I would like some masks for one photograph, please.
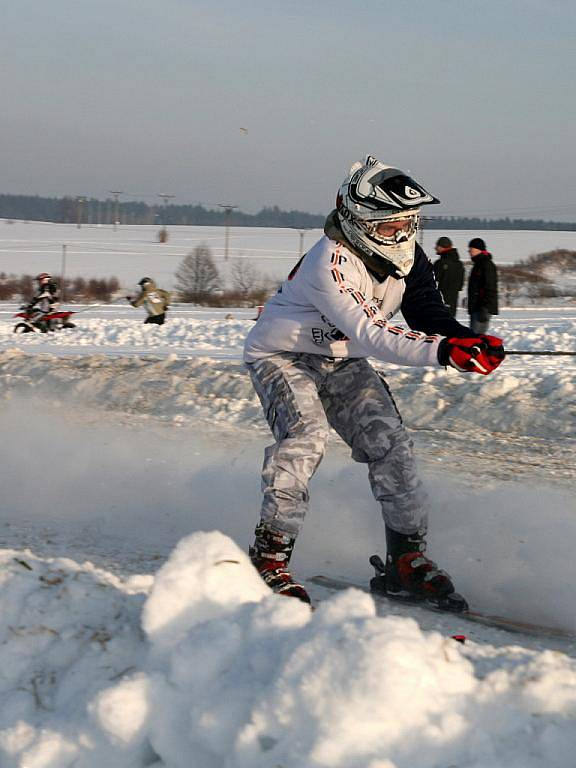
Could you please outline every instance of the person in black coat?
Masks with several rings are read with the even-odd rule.
[[[468,310],[471,320],[471,326],[475,333],[482,334],[487,332],[492,314],[498,314],[498,282],[497,269],[493,261],[491,253],[487,251],[485,241],[480,238],[474,238],[469,242],[468,249],[472,262],[472,268],[468,283]]]
[[[444,236],[439,238],[436,244],[435,249],[440,258],[433,264],[434,272],[437,284],[443,298],[444,302],[448,308],[452,317],[455,317],[458,304],[458,295],[463,286],[465,273],[463,264],[459,257],[458,251],[454,248],[451,239]]]

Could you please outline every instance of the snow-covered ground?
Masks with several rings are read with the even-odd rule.
[[[37,389],[41,386],[47,399],[54,390],[59,394],[65,381],[68,402],[78,400],[98,406],[110,405],[185,424],[201,418],[214,422],[252,424],[262,419],[257,401],[241,363],[242,343],[254,321],[255,309],[206,310],[177,306],[170,311],[167,324],[160,327],[142,324],[143,311],[116,305],[81,309],[75,319],[77,329],[58,333],[17,335],[13,333],[15,305],[0,305],[0,345],[3,376],[0,386]],[[451,369],[415,369],[389,365],[384,368],[409,424],[412,428],[463,431],[475,430],[520,437],[574,438],[575,357],[533,356],[511,355],[495,377],[464,377]],[[505,338],[506,348],[516,351],[562,350],[576,353],[576,304],[571,308],[505,309],[493,322],[491,331]]]
[[[252,310],[203,310],[177,305],[163,328],[142,325],[143,313],[122,304],[91,308],[76,317],[77,330],[51,335],[13,335],[12,304],[0,306],[0,466],[2,471],[0,539],[0,768],[321,768],[471,768],[571,766],[576,752],[576,641],[518,635],[400,606],[377,606],[361,591],[331,594],[312,586],[315,599],[326,598],[312,615],[301,603],[272,596],[255,575],[244,554],[258,516],[260,463],[270,437],[240,361],[241,343],[254,315]],[[430,554],[449,571],[475,608],[576,632],[575,562],[576,358],[510,356],[493,377],[474,378],[451,371],[386,367],[386,374],[414,440],[431,502]],[[369,554],[383,550],[383,527],[362,466],[354,464],[336,436],[312,484],[311,510],[294,559],[295,570],[304,580],[321,573],[365,584],[370,577]],[[510,349],[576,349],[576,307],[568,305],[506,308],[492,326]],[[457,632],[468,636],[465,646],[449,638]]]
[[[283,279],[300,256],[300,248],[307,249],[320,237],[320,230],[307,230],[301,235],[298,229],[230,228],[227,263],[225,259],[225,227],[169,227],[169,241],[163,245],[157,242],[158,226],[119,226],[116,231],[110,226],[85,225],[21,222],[10,223],[0,219],[0,272],[18,274],[36,274],[44,270],[59,276],[64,270],[67,277],[92,277],[105,278],[116,276],[125,288],[133,287],[143,275],[153,276],[163,287],[172,288],[174,281],[174,273],[182,259],[199,244],[208,244],[222,276],[226,278],[230,265],[242,259],[247,259],[257,265],[260,271],[274,279]],[[510,264],[535,254],[558,248],[576,250],[576,232],[550,231],[451,231],[427,230],[422,233],[421,243],[430,256],[434,256],[434,244],[440,235],[449,234],[463,259],[467,259],[467,244],[472,237],[483,237],[498,264]],[[65,259],[63,249],[66,244]]]

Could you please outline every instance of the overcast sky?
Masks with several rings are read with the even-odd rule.
[[[576,220],[575,143],[576,3],[567,0],[198,0],[0,0],[0,90],[1,96],[0,193],[106,196],[109,190],[123,190],[128,197],[152,201],[158,193],[171,193],[179,203],[234,204],[249,212],[268,204],[320,213],[332,208],[336,190],[352,162],[369,152],[387,163],[406,169],[444,203],[433,210],[435,214],[517,215]]]

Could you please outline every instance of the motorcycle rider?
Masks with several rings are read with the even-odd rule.
[[[37,284],[36,290],[30,303],[24,308],[29,315],[28,320],[30,324],[38,327],[43,330],[49,330],[50,321],[45,320],[46,316],[52,312],[58,307],[60,296],[59,288],[52,275],[46,272],[43,272],[36,276],[35,280]],[[64,322],[62,327],[75,328],[74,324],[68,322]]]

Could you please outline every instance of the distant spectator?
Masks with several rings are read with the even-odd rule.
[[[487,251],[485,241],[480,238],[474,238],[469,242],[468,249],[472,262],[472,268],[468,284],[468,310],[471,320],[471,326],[475,333],[483,334],[487,332],[492,315],[498,314],[498,281],[497,270],[491,254]]]
[[[126,299],[135,307],[143,306],[148,314],[144,324],[156,324],[160,325],[164,324],[167,310],[170,302],[170,293],[157,287],[154,281],[150,277],[145,277],[140,280],[138,284],[141,288],[141,293],[136,297],[127,296]]]
[[[458,304],[458,295],[464,284],[464,277],[465,273],[463,264],[459,257],[458,251],[454,248],[451,239],[445,236],[439,238],[434,249],[440,258],[433,265],[435,275],[438,287],[445,303],[449,309],[451,316],[455,318]]]

